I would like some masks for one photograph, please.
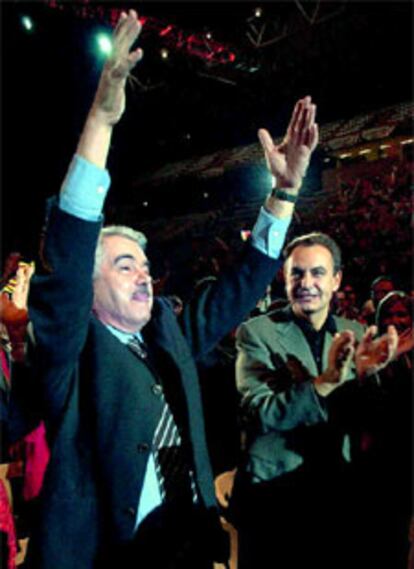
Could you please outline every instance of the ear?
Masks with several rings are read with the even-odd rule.
[[[341,270],[339,270],[334,276],[334,284],[333,291],[336,292],[340,287],[342,280],[342,274],[343,274]]]

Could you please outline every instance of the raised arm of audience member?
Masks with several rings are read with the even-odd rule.
[[[132,46],[139,36],[142,26],[135,11],[131,9],[128,14],[122,13],[113,34],[113,44],[111,53],[104,66],[95,97],[84,127],[77,149],[77,154],[100,168],[105,168],[113,128],[120,120],[124,112],[126,103],[125,88],[129,73],[142,58],[143,52],[141,47],[131,51]]]
[[[27,305],[30,283],[34,270],[34,263],[29,263],[20,262],[14,278],[13,284],[10,288],[10,293],[2,291],[0,301],[1,321],[7,331],[10,345],[12,361],[24,361],[27,345],[27,337],[28,315]]]
[[[48,264],[31,289],[30,317],[33,322],[48,435],[53,445],[36,528],[29,545],[29,558],[39,567],[45,559],[49,566],[62,569],[83,568],[126,562],[142,566],[174,566],[203,567],[209,562],[226,558],[217,513],[212,472],[206,445],[199,381],[194,359],[208,351],[251,310],[274,275],[293,206],[291,195],[296,195],[317,138],[314,109],[308,97],[298,102],[284,144],[277,146],[265,135],[266,152],[272,172],[283,181],[282,193],[269,198],[261,212],[240,264],[221,277],[194,302],[184,307],[182,328],[167,299],[154,297],[144,236],[131,228],[114,226],[101,230],[101,214],[109,178],[105,165],[112,129],[124,110],[126,74],[141,56],[139,49],[129,53],[140,28],[136,13],[123,14],[115,32],[113,54],[105,68],[75,156],[65,180],[57,203],[51,208],[44,241],[44,258]],[[175,457],[180,460],[180,484],[166,480],[175,469]],[[173,427],[173,436],[157,437],[163,424]],[[170,469],[163,474],[161,453],[166,457]],[[169,492],[179,490],[178,502]]]

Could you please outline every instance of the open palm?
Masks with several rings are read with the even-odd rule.
[[[310,97],[305,97],[296,103],[286,134],[281,144],[275,145],[268,131],[264,129],[259,130],[258,135],[265,154],[267,166],[272,175],[276,178],[278,187],[285,188],[299,189],[300,185],[308,167],[311,155],[318,142],[318,126],[315,122],[316,107],[312,102]]]

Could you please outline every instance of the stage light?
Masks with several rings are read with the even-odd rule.
[[[348,158],[352,156],[350,153],[342,153],[344,154],[340,154],[339,157],[341,159],[343,159]]]
[[[256,18],[260,18],[262,15],[262,9],[261,7],[257,7],[255,10],[254,14]]]
[[[373,150],[369,149],[364,149],[360,151],[359,150],[359,155],[364,155],[369,153]]]
[[[104,55],[108,55],[111,53],[112,49],[112,43],[110,38],[107,34],[101,33],[97,35],[97,40],[98,46],[100,50]]]
[[[26,31],[32,31],[34,26],[33,27],[33,22],[31,18],[27,16],[23,16],[21,19],[22,26],[24,27]]]
[[[207,32],[206,35],[206,39],[210,40],[212,39],[212,35],[211,32]]]
[[[168,49],[164,48],[160,50],[160,52],[161,58],[165,60],[168,59],[169,55],[169,53]]]
[[[414,142],[414,139],[413,138],[409,138],[411,139],[408,139],[400,141],[400,144],[403,145],[409,144]]]
[[[143,207],[148,207],[148,205],[149,205],[147,201],[145,201],[142,203]]]

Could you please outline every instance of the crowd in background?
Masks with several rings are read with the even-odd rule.
[[[323,190],[316,196],[308,196],[299,200],[287,239],[312,231],[321,231],[329,235],[337,241],[343,252],[345,267],[345,280],[343,287],[347,285],[353,289],[355,310],[361,311],[369,295],[370,283],[381,274],[392,276],[396,287],[410,292],[412,281],[411,269],[413,220],[412,216],[413,162],[405,156],[400,158],[388,158],[348,166],[345,164],[324,179]],[[180,233],[167,240],[161,240],[157,246],[164,251],[164,263],[160,271],[159,290],[168,294],[189,295],[197,282],[207,276],[215,276],[230,264],[242,245],[243,238],[250,226],[251,212],[256,206],[237,206],[233,199],[228,207],[234,214],[231,222],[225,205],[222,210],[190,219],[180,221]],[[274,279],[272,295],[275,299],[284,296],[282,277],[280,272]],[[174,236],[175,223],[173,219],[166,229]],[[169,264],[168,258],[175,260]]]

